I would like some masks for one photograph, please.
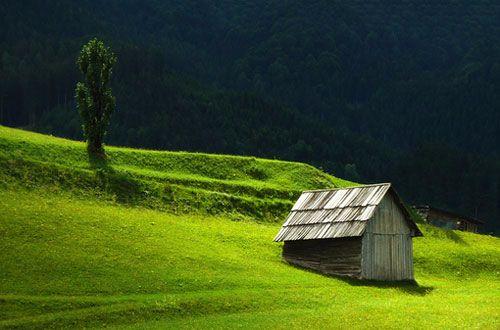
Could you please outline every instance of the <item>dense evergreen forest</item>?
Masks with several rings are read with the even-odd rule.
[[[74,89],[78,76],[75,59],[82,44],[95,36],[103,38],[119,56],[112,85],[118,104],[106,142],[113,144],[160,149],[202,151],[271,157],[309,162],[339,176],[364,182],[392,181],[406,200],[412,203],[427,203],[489,221],[485,231],[500,231],[500,3],[496,1],[368,1],[248,1],[124,0],[94,1],[9,1],[0,1],[0,124],[27,128],[73,138],[81,138],[81,128],[74,101]]]

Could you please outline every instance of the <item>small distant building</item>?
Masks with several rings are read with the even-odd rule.
[[[477,219],[457,214],[446,210],[440,209],[427,205],[422,205],[418,206],[412,206],[422,217],[426,222],[435,226],[448,229],[459,230],[473,232],[477,232],[480,227],[485,223]]]
[[[321,272],[326,274],[339,275],[365,279],[390,280],[414,280],[412,237],[423,235],[402,203],[396,192],[388,183],[340,189],[306,191],[299,197],[274,241],[284,242],[282,257],[289,263]]]

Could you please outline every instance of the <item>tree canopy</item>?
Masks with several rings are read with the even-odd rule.
[[[112,94],[109,85],[113,66],[116,61],[116,57],[109,48],[105,47],[104,43],[98,39],[94,38],[84,45],[77,60],[77,65],[84,77],[84,82],[78,82],[76,86],[76,98],[78,110],[83,122],[82,126],[84,135],[87,140],[87,148],[90,156],[102,159],[106,158],[103,146],[103,141],[109,124],[110,118],[115,106],[115,99]]]

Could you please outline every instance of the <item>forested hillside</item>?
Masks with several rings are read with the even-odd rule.
[[[500,212],[500,4],[496,1],[444,1],[425,3],[416,0],[397,5],[390,2],[338,1],[132,1],[52,1],[48,4],[35,1],[1,1],[0,6],[0,124],[19,126],[74,138],[81,134],[73,97],[77,75],[75,59],[81,45],[94,35],[104,38],[119,56],[113,86],[117,101],[117,109],[108,138],[109,143],[162,149],[207,151],[272,157],[310,162],[340,176],[359,181],[392,181],[410,203],[430,203],[490,221],[487,230],[497,230]]]

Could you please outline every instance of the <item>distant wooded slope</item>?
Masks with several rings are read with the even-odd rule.
[[[49,6],[36,1],[2,2],[0,8],[0,123],[12,126],[28,126],[46,132],[72,137],[79,137],[80,129],[73,102],[73,91],[77,76],[74,62],[80,45],[94,35],[104,38],[118,53],[119,60],[113,85],[119,106],[108,139],[109,143],[154,148],[247,154],[310,162],[340,176],[359,181],[393,181],[406,199],[415,203],[427,203],[477,217],[489,222],[486,230],[498,230],[500,214],[500,149],[497,144],[500,139],[500,6],[497,1],[442,1],[431,4],[413,1],[402,4],[364,2],[300,1],[102,1],[52,1]]]

